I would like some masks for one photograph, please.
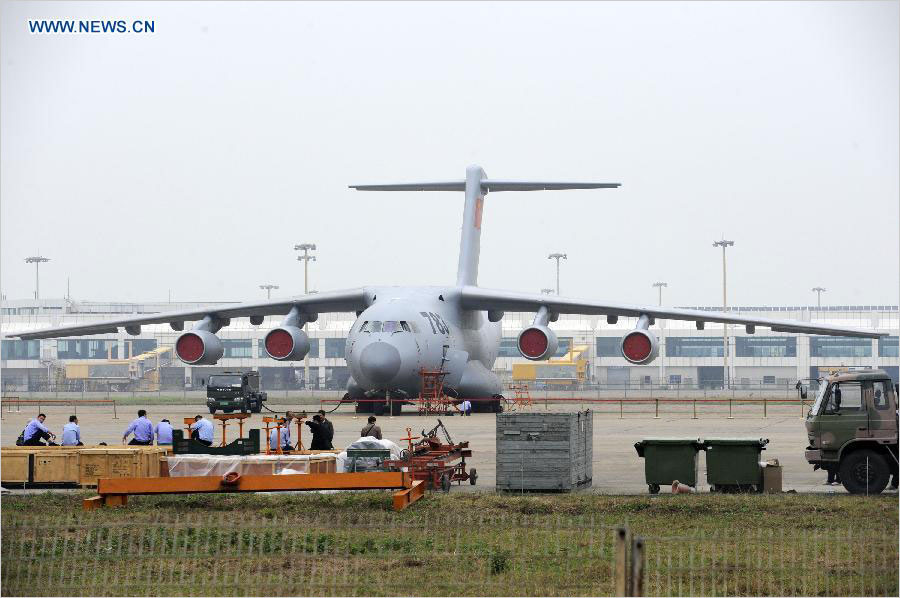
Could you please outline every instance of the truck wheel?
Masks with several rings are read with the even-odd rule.
[[[241,413],[246,413],[251,410],[250,405],[250,401],[246,400],[242,403],[241,408]]]
[[[842,459],[839,467],[841,482],[847,491],[852,494],[880,494],[888,484],[890,476],[890,468],[882,455],[869,449],[862,449],[853,452]]]
[[[396,416],[400,415],[402,411],[402,403],[397,401],[393,401],[391,405],[391,415]]]
[[[648,486],[648,490],[650,494],[658,494],[660,491],[660,486],[661,485],[653,483],[655,484],[649,484]]]
[[[215,414],[216,412],[216,408],[214,407],[208,407],[210,414]]]
[[[261,411],[262,405],[260,401],[256,401],[253,405],[251,409],[251,413],[260,413]]]

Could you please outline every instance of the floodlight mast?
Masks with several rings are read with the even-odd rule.
[[[556,294],[559,295],[560,293],[560,259],[567,259],[567,255],[562,253],[553,253],[548,255],[548,259],[556,259],[556,265],[557,275]]]
[[[316,261],[316,257],[309,254],[310,251],[315,251],[317,248],[315,244],[309,243],[302,243],[294,246],[294,251],[304,251],[303,255],[297,257],[297,261],[304,261],[304,294],[308,294],[308,267],[309,261]]]
[[[812,291],[817,293],[817,309],[821,310],[821,293],[827,291],[827,289],[822,287],[817,286],[811,289]]]
[[[24,258],[26,263],[35,263],[35,290],[34,295],[36,300],[40,299],[39,298],[39,267],[40,263],[50,262],[50,259],[39,255]]]
[[[723,234],[723,239],[719,241],[713,241],[713,247],[722,247],[723,281],[723,312],[727,312],[727,301],[726,248],[735,245],[734,241],[725,240]],[[728,326],[726,322],[723,326],[723,359],[724,377],[723,388],[730,388],[729,355]]]
[[[267,291],[267,299],[271,299],[271,290],[276,289],[276,290],[280,288],[278,285],[270,284],[261,284],[263,285],[259,285],[259,288]]]

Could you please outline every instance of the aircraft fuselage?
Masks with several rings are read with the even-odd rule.
[[[489,322],[486,312],[461,309],[458,290],[453,287],[378,287],[369,289],[375,301],[360,313],[347,336],[345,358],[351,373],[348,390],[352,398],[381,397],[388,391],[394,399],[416,397],[421,390],[423,370],[447,372],[444,381],[445,391],[460,398],[489,398],[500,394],[501,386],[498,378],[491,370],[498,354],[501,336],[501,322]]]

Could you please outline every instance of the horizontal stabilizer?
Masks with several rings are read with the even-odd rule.
[[[482,189],[489,192],[506,191],[560,190],[611,188],[617,188],[621,185],[617,183],[568,182],[515,181],[507,181],[486,179],[481,181]]]
[[[553,190],[591,189],[608,188],[618,188],[620,183],[563,182],[519,181],[507,181],[484,179],[480,182],[482,192]],[[465,191],[465,181],[459,181],[431,182],[363,185],[349,185],[353,189],[365,191]]]
[[[465,180],[457,181],[433,182],[409,183],[387,184],[357,185],[350,185],[349,187],[357,190],[368,191],[465,191]]]

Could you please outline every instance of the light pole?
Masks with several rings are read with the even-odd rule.
[[[556,259],[557,280],[556,289],[556,294],[559,295],[560,293],[560,287],[559,283],[560,273],[560,259],[567,259],[567,255],[562,253],[553,253],[548,256],[548,259]]]
[[[308,289],[308,265],[310,261],[316,261],[316,257],[308,253],[317,249],[316,245],[312,243],[302,243],[294,246],[294,251],[303,251],[303,255],[297,257],[298,261],[304,261],[304,294],[309,294]],[[310,377],[309,354],[308,351],[304,358],[304,379],[307,389],[310,387]],[[314,342],[319,342],[316,338]]]
[[[662,289],[667,286],[667,282],[656,282],[651,286],[658,288],[659,294],[659,306],[662,306]]]
[[[36,300],[40,299],[39,298],[39,263],[50,262],[50,259],[39,255],[35,256],[26,257],[25,260],[26,263],[34,263],[35,265],[36,278],[35,291],[34,295]]]
[[[726,272],[726,248],[734,245],[734,241],[725,240],[723,234],[723,240],[713,242],[713,247],[722,247],[723,279],[723,311],[727,311],[727,295]],[[724,373],[724,388],[730,387],[729,363],[728,324],[724,322],[723,327],[723,351]]]
[[[264,285],[259,285],[259,288],[267,291],[267,299],[271,299],[271,290],[275,289],[275,290],[279,289],[279,285],[269,284],[262,284]]]
[[[542,288],[541,291],[542,294],[550,295],[554,293],[554,289],[546,288]]]
[[[659,374],[659,384],[662,385],[665,383],[665,368],[664,364],[665,352],[664,348],[665,344],[665,338],[663,332],[664,328],[660,325],[661,338],[660,339],[660,351]],[[652,284],[652,286],[658,288],[659,296],[659,306],[662,307],[662,289],[667,286],[667,282],[661,282],[657,281]]]
[[[297,257],[298,261],[304,261],[304,294],[308,294],[308,267],[309,261],[316,261],[316,257],[309,254],[309,251],[315,251],[317,248],[315,244],[308,243],[304,243],[293,246],[295,251],[303,251],[303,255]]]
[[[817,286],[811,289],[812,291],[817,293],[817,307],[820,311],[821,307],[821,293],[827,291],[827,289],[822,287]]]

